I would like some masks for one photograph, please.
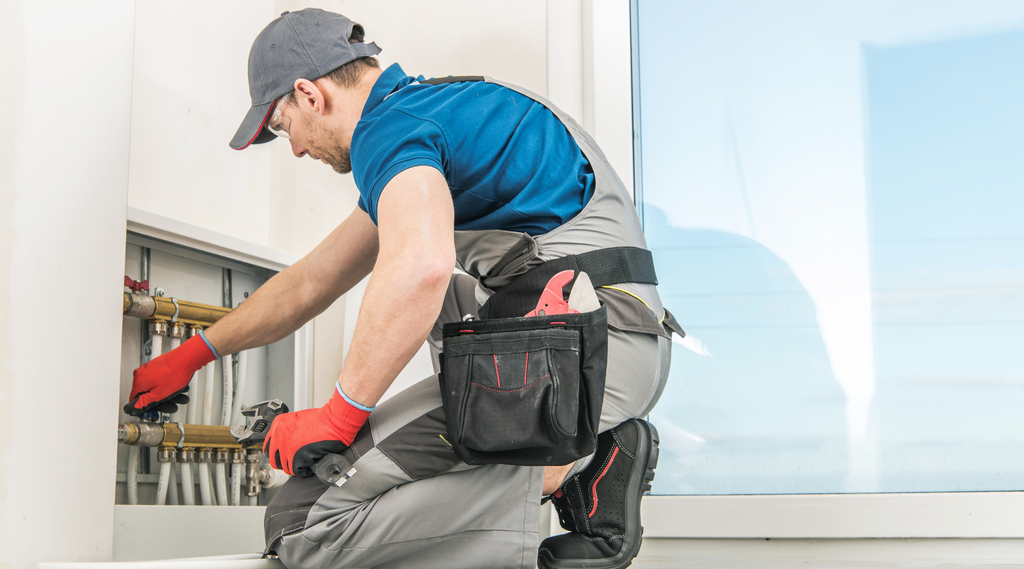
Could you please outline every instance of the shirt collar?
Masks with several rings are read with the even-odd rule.
[[[377,106],[393,93],[418,79],[407,75],[397,63],[388,67],[377,79],[372,88],[362,111],[361,117],[364,117],[371,113]]]

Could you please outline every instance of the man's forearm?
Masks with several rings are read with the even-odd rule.
[[[410,264],[402,268],[400,260],[388,267],[377,266],[372,275],[360,309],[358,322],[339,382],[344,393],[353,400],[365,406],[374,406],[400,372],[416,353],[429,333],[438,317],[454,264],[442,260],[410,269]]]
[[[301,261],[267,281],[257,291],[221,320],[205,331],[206,338],[222,356],[275,342],[289,335],[325,309],[330,303],[317,302],[316,295],[305,285]]]
[[[362,303],[352,343],[338,382],[346,396],[364,406],[374,406],[422,344],[438,316],[455,264],[455,252],[453,235],[454,213],[448,186],[438,170],[420,165],[396,175],[382,192],[378,205],[380,254]]]

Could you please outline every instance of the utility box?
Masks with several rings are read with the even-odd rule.
[[[229,425],[246,425],[238,410],[268,399],[282,399],[292,411],[308,408],[311,403],[312,324],[305,326],[273,344],[222,357],[194,375],[188,394],[191,401],[172,415],[154,413],[142,418],[127,415],[122,408],[129,399],[134,370],[151,359],[167,353],[213,322],[191,319],[198,311],[186,312],[184,307],[206,307],[214,320],[243,304],[266,281],[295,261],[289,255],[130,208],[125,250],[125,312],[122,329],[119,412],[119,439],[129,440],[124,431],[167,432],[170,444],[147,441],[118,445],[115,500],[114,559],[120,561],[175,558],[257,552],[263,549],[262,523],[265,506],[287,476],[272,469],[258,449],[245,449],[222,442],[203,447],[195,433],[213,433],[223,439]],[[163,308],[157,314],[141,318],[134,314],[152,303]]]

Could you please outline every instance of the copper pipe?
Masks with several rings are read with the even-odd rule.
[[[118,425],[118,442],[129,445],[142,446],[176,447],[180,446],[184,448],[210,447],[238,449],[242,448],[230,433],[230,427],[207,425],[181,425],[184,431],[184,441],[178,423],[171,423],[125,422]]]
[[[155,319],[172,320],[177,312],[176,321],[191,325],[210,326],[228,313],[232,309],[180,300],[125,292],[123,303],[123,315],[146,319]]]

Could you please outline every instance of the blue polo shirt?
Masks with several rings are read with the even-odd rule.
[[[382,190],[395,175],[414,166],[427,165],[443,173],[453,197],[456,230],[500,229],[541,235],[559,226],[578,214],[594,193],[594,177],[590,165],[562,123],[540,103],[504,87],[480,81],[433,85],[419,84],[423,77],[412,78],[395,63],[384,71],[373,87],[353,135],[351,150],[352,171],[360,194],[359,206],[377,224],[377,206]]]

